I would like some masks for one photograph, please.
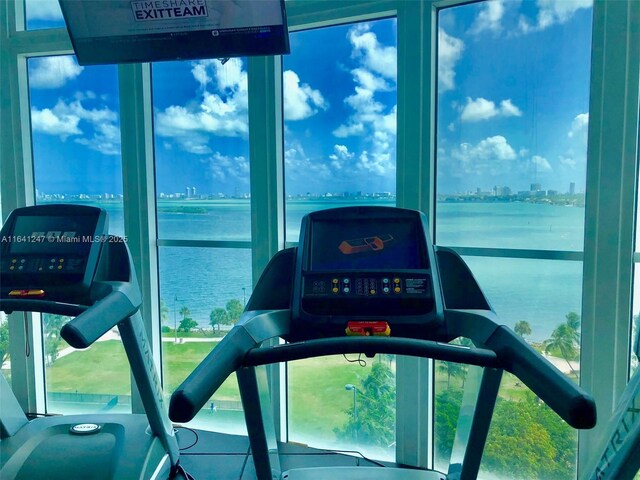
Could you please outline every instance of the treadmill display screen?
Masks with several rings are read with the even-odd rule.
[[[2,242],[8,245],[7,253],[11,255],[30,254],[67,254],[72,253],[78,256],[88,256],[92,243],[101,241],[101,238],[94,238],[97,218],[87,217],[32,216],[17,216],[11,237],[2,238]]]
[[[418,224],[408,219],[364,219],[360,221],[341,221],[340,219],[324,220],[317,219],[313,222],[311,232],[310,271],[387,270],[417,270],[427,268],[419,239]]]

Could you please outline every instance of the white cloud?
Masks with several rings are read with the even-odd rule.
[[[390,175],[395,169],[395,145],[397,125],[397,109],[395,105],[390,109],[375,97],[377,93],[395,89],[397,54],[395,47],[388,47],[379,43],[375,34],[370,31],[370,26],[365,24],[354,27],[349,31],[349,38],[353,48],[351,57],[359,61],[359,65],[351,71],[355,85],[353,94],[345,98],[344,103],[354,111],[345,122],[333,130],[333,135],[339,138],[358,136],[363,137],[359,147],[360,153],[336,150],[329,158],[331,167],[338,169],[349,168],[353,171],[376,175],[380,178]]]
[[[45,134],[57,136],[64,141],[71,136],[84,136],[74,139],[75,142],[107,155],[120,155],[120,130],[118,126],[118,115],[107,107],[87,109],[79,99],[67,103],[61,98],[52,109],[46,108],[42,109],[32,108],[31,113],[32,128],[34,132],[40,132]],[[79,92],[75,98],[90,99],[96,97],[91,92],[83,93]],[[89,130],[83,131],[80,127],[82,121]],[[85,136],[85,131],[93,132]]]
[[[363,87],[363,88],[372,92],[381,91],[389,91],[393,88],[381,77],[376,76],[375,74],[363,68],[356,68],[351,72],[354,76],[355,81]]]
[[[568,133],[568,137],[573,138],[580,138],[586,141],[588,133],[589,113],[578,114],[575,118],[572,123],[570,131]]]
[[[285,147],[284,158],[288,179],[291,185],[300,184],[310,192],[316,191],[319,188],[326,188],[326,182],[335,180],[331,167],[330,162],[324,162],[319,159],[313,159],[308,157],[304,150],[303,146],[298,141],[288,142]]]
[[[560,159],[560,165],[571,168],[572,169],[576,167],[578,162],[572,157],[566,156],[562,156],[561,154]]]
[[[193,76],[203,88],[212,81],[211,77],[207,74],[207,65],[204,60],[199,62],[194,62],[193,66],[191,71]]]
[[[344,145],[340,145],[336,144],[334,147],[334,153],[329,156],[331,161],[331,165],[335,170],[340,170],[349,162],[354,158],[354,153],[349,151],[348,147]]]
[[[283,107],[285,120],[300,120],[308,118],[314,115],[318,112],[318,108],[325,110],[328,108],[328,104],[319,90],[314,90],[307,84],[300,84],[300,80],[297,74],[291,70],[287,70],[283,74],[284,105]]]
[[[515,150],[501,134],[483,139],[476,144],[462,143],[449,149],[441,147],[438,152],[439,164],[443,174],[455,178],[468,178],[472,176],[483,177],[491,176],[504,179],[513,169],[517,168],[520,161]]]
[[[248,183],[249,173],[249,160],[243,156],[230,156],[224,155],[219,152],[216,152],[210,157],[202,162],[208,164],[207,173],[208,176],[218,181],[222,182],[231,181]]]
[[[505,117],[514,116],[522,116],[522,112],[512,103],[510,99],[507,99],[500,102],[500,115]]]
[[[62,11],[57,0],[27,0],[26,3],[27,15],[28,19],[51,20],[59,20],[63,19]]]
[[[545,172],[549,172],[553,170],[550,164],[547,159],[538,155],[534,155],[531,159],[531,164],[535,167],[536,171],[540,173]]]
[[[448,34],[441,28],[438,31],[438,88],[440,93],[453,89],[455,86],[455,67],[462,55],[464,48],[464,43],[463,41]]]
[[[348,37],[353,47],[352,57],[361,57],[363,66],[372,71],[395,82],[397,79],[397,49],[393,46],[385,46],[380,44],[375,34],[370,31],[370,25],[365,23],[359,24],[349,30]]]
[[[29,71],[29,84],[31,88],[46,89],[52,89],[62,87],[66,82],[75,78],[84,70],[84,67],[79,66],[72,56],[53,56],[33,59]]]
[[[526,33],[544,30],[553,25],[566,23],[579,9],[586,8],[591,8],[593,4],[593,0],[537,0],[538,12],[535,24],[530,23],[524,16],[520,16],[518,27],[521,33]]]
[[[33,131],[58,136],[64,141],[71,135],[79,135],[83,132],[77,127],[80,119],[76,116],[59,116],[51,110],[47,108],[40,110],[32,107],[31,114],[31,122]]]
[[[202,88],[198,97],[182,105],[172,105],[157,113],[155,119],[156,133],[162,137],[173,138],[183,150],[194,154],[205,155],[213,153],[208,144],[211,135],[226,137],[248,137],[248,122],[247,118],[248,106],[247,75],[242,69],[242,59],[234,58],[223,64],[218,60],[204,60],[192,63],[191,73]],[[215,92],[208,90],[213,87]]]
[[[492,101],[480,97],[474,100],[468,97],[467,98],[467,103],[461,109],[461,120],[467,122],[475,122],[489,119],[495,117],[504,117],[521,116],[522,112],[508,99],[501,101],[499,107]]]
[[[513,160],[517,157],[515,150],[510,146],[505,137],[498,135],[484,139],[476,145],[465,143],[460,144],[459,147],[452,149],[451,156],[455,159],[461,161],[463,164],[479,166],[480,165],[499,164]]]
[[[476,18],[470,29],[470,33],[474,34],[478,34],[485,31],[490,31],[494,33],[498,33],[502,31],[502,26],[501,21],[503,17],[505,8],[504,5],[503,0],[492,0],[484,2],[482,9]]]

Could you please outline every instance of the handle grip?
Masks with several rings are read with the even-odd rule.
[[[107,332],[121,321],[134,314],[138,309],[122,291],[113,291],[101,300],[97,302],[68,323],[63,326],[60,333],[63,339],[70,345],[75,348],[86,348]]]
[[[247,353],[258,344],[242,326],[236,326],[230,331],[185,380],[171,396],[169,407],[169,416],[172,421],[183,423],[191,420],[205,404],[226,379],[240,367]]]
[[[551,408],[571,426],[580,429],[589,429],[595,426],[597,418],[596,407],[594,399],[577,385],[562,374],[547,360],[539,355],[536,351],[507,327],[499,326],[485,343],[487,347],[495,351],[504,365],[505,369],[518,377]]]

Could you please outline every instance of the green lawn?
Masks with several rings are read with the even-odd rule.
[[[377,358],[366,359],[367,365],[363,367],[356,363],[348,363],[342,355],[309,359],[290,363],[288,369],[290,390],[289,409],[291,431],[301,433],[313,432],[318,435],[333,436],[333,427],[343,425],[347,420],[347,412],[353,405],[353,393],[345,389],[346,384],[360,385],[369,373],[373,362],[381,361]],[[96,343],[87,350],[74,352],[59,359],[47,369],[48,390],[54,392],[74,392],[104,394],[129,394],[129,369],[122,345],[119,341],[105,341]],[[181,343],[163,342],[165,390],[172,393],[218,342],[187,342]],[[515,400],[521,398],[527,390],[515,377],[505,373],[500,392],[501,396]],[[240,398],[235,375],[231,375],[214,396],[215,400],[239,401]],[[447,376],[440,369],[436,369],[436,391],[447,389]],[[450,388],[461,388],[463,379],[453,376],[450,380]],[[357,401],[365,401],[359,397]]]

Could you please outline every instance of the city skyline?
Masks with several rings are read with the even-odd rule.
[[[473,190],[462,192],[438,192],[437,197],[462,197],[469,196],[486,197],[490,196],[499,197],[547,196],[562,195],[585,195],[582,191],[575,192],[575,182],[570,182],[568,190],[564,191],[546,189],[540,184],[531,184],[529,190],[521,190],[515,191],[505,185],[496,185],[489,190],[478,187]],[[245,199],[251,199],[250,193],[235,193],[231,195],[227,195],[221,192],[206,192],[198,193],[196,187],[185,187],[182,192],[157,192],[156,199],[168,199],[205,200],[226,198]],[[287,195],[287,199],[298,198],[329,198],[334,197],[341,198],[396,198],[395,192],[369,192],[363,191],[341,192],[326,192]],[[104,200],[123,200],[125,195],[107,192],[95,194],[81,193],[68,193],[60,192],[52,193],[42,192],[36,189],[36,198],[40,200],[50,200],[70,198],[81,200],[89,200],[93,199]]]

